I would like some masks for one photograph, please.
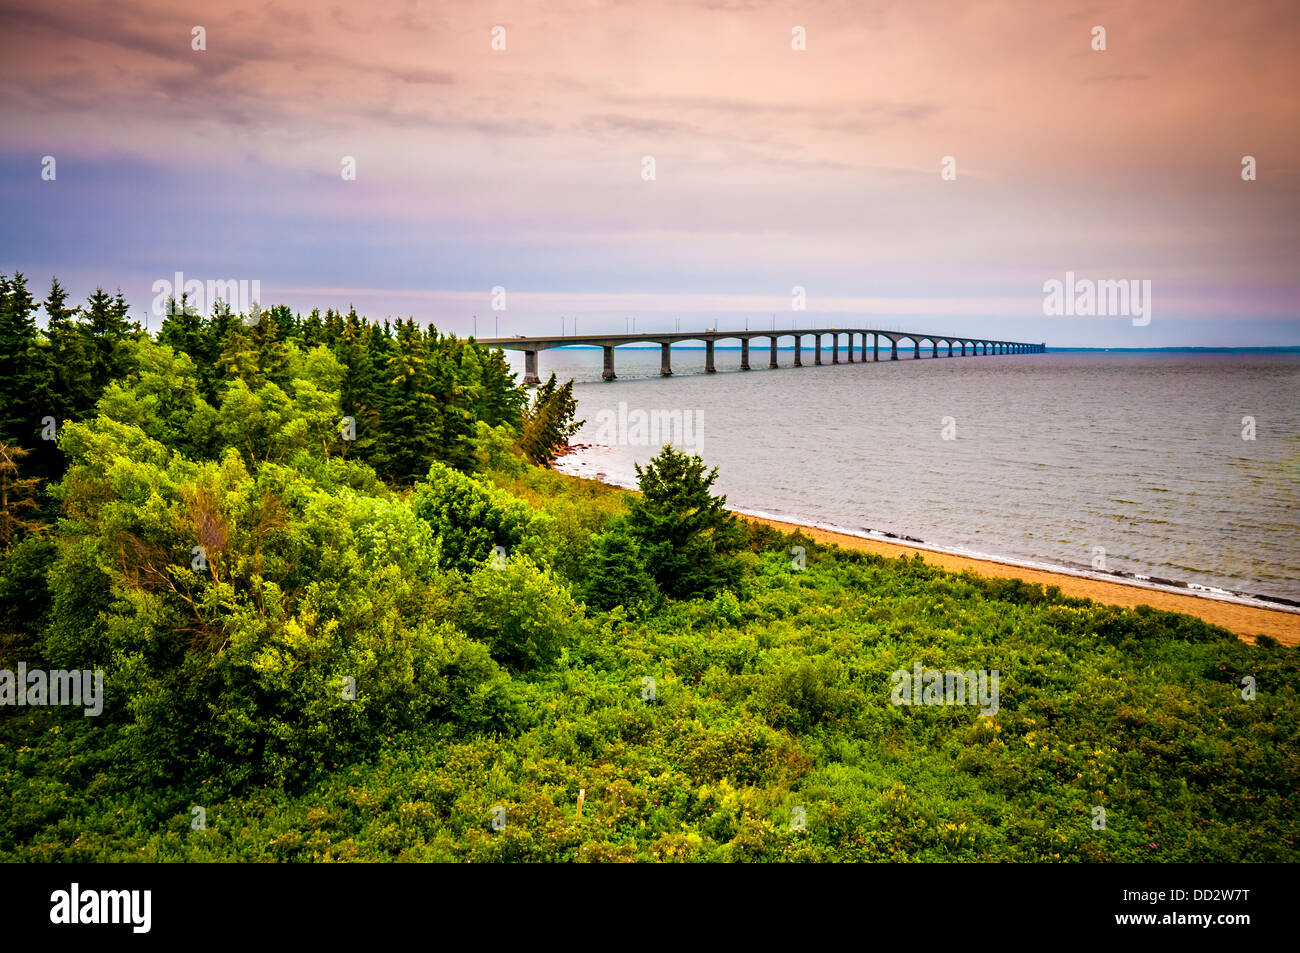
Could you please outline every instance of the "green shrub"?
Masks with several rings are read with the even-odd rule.
[[[425,482],[416,486],[412,499],[413,511],[432,526],[439,537],[441,545],[440,567],[470,572],[492,555],[494,547],[499,546],[510,552],[521,543],[533,520],[533,514],[526,504],[491,486],[480,482],[441,463],[434,463]]]

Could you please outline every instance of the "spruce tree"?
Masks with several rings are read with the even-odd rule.
[[[38,349],[39,336],[34,317],[36,303],[27,288],[25,276],[16,272],[12,279],[0,274],[0,438],[15,442],[30,442],[36,439],[39,422],[42,416],[52,413],[52,395],[47,381],[42,379],[43,355]]]
[[[46,528],[34,515],[40,508],[38,497],[39,477],[21,477],[19,463],[29,453],[19,445],[0,442],[0,547],[8,548],[14,539],[23,534],[39,533]]]
[[[629,531],[638,542],[648,570],[664,593],[678,599],[711,594],[738,578],[739,566],[734,556],[744,543],[744,533],[735,516],[725,510],[726,496],[712,496],[711,489],[717,477],[717,468],[707,471],[699,455],[687,456],[668,445],[644,467],[635,465],[641,495],[631,502],[627,522]]]
[[[383,412],[384,442],[376,451],[377,466],[388,477],[400,483],[409,484],[423,477],[437,458],[437,451],[442,439],[442,409],[431,396],[433,390],[429,375],[426,341],[412,318],[399,323],[387,372],[388,402]]]
[[[574,421],[577,403],[573,393],[573,379],[562,386],[557,385],[556,376],[553,371],[547,382],[536,389],[533,402],[524,415],[520,447],[530,461],[548,467],[567,445],[569,439],[586,421]]]

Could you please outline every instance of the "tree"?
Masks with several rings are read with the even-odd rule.
[[[481,395],[476,415],[491,426],[505,425],[515,429],[521,426],[527,399],[526,391],[515,382],[516,374],[511,371],[501,347],[491,351],[470,340],[469,344],[478,351],[478,362],[481,378]]]
[[[426,344],[432,357],[429,363],[430,395],[441,411],[441,425],[435,451],[437,458],[460,470],[472,470],[474,466],[474,454],[473,439],[475,434],[473,404],[477,384],[471,385],[462,379],[459,358],[462,352],[462,343],[454,335],[442,336],[431,326],[426,332]]]
[[[39,335],[34,318],[36,303],[27,289],[25,276],[17,272],[11,280],[0,274],[0,437],[15,441],[33,439],[39,419],[53,410],[39,405],[48,400],[45,382],[40,379],[39,368],[41,356],[38,352]]]
[[[583,601],[594,608],[607,611],[619,606],[634,609],[654,599],[658,591],[654,580],[647,571],[636,540],[629,534],[625,525],[617,525],[595,539],[586,564],[587,576],[582,592]]]
[[[412,499],[415,514],[430,523],[441,538],[442,567],[468,572],[484,562],[498,545],[510,552],[523,541],[532,521],[532,511],[524,502],[493,486],[480,482],[441,463],[435,462],[428,471],[427,482],[418,485]]]
[[[169,299],[167,311],[157,337],[158,342],[170,346],[174,351],[185,353],[197,362],[201,361],[206,355],[205,324],[204,318],[193,306],[189,305],[186,295],[182,294],[182,299],[179,303],[174,299]]]
[[[218,392],[224,394],[225,389],[234,381],[241,381],[254,390],[266,382],[258,363],[258,354],[248,336],[239,322],[234,322],[229,327],[220,352],[220,356],[216,363],[218,379],[225,384],[218,384]]]
[[[109,384],[97,404],[98,413],[117,421],[137,426],[148,436],[194,460],[215,455],[213,443],[217,422],[217,411],[199,394],[199,384],[194,361],[184,352],[144,338],[130,343],[135,354],[132,373]]]
[[[574,380],[557,387],[556,377],[553,371],[548,381],[537,389],[532,404],[524,414],[521,443],[521,448],[532,463],[549,467],[562,450],[566,448],[570,437],[586,422],[574,420],[577,405],[573,393]]]
[[[407,484],[417,481],[437,458],[437,449],[441,441],[442,409],[433,398],[429,369],[429,355],[423,335],[412,319],[398,323],[396,337],[389,357],[384,388],[385,403],[382,414],[382,440],[375,453],[375,468],[388,477]],[[369,407],[366,393],[357,386],[349,403],[348,383],[356,378],[349,374],[340,400],[343,411],[356,417],[359,430]]]
[[[572,602],[569,592],[547,569],[539,567],[525,555],[509,558],[500,568],[482,567],[470,577],[463,596],[457,604],[457,620],[468,635],[488,645],[493,657],[514,670],[528,670],[552,664],[564,648],[574,642],[580,628],[581,609]]]
[[[0,443],[0,545],[7,549],[13,540],[23,533],[34,534],[42,532],[45,528],[43,524],[27,515],[39,508],[37,493],[41,480],[37,477],[25,478],[20,477],[19,463],[29,452],[15,444]]]
[[[50,387],[53,406],[49,412],[59,421],[80,419],[92,411],[97,395],[93,385],[93,366],[87,329],[79,322],[77,309],[66,307],[67,292],[55,276],[44,304],[47,320],[47,336],[49,344]]]
[[[287,374],[287,349],[282,328],[286,323],[291,323],[292,315],[286,320],[284,316],[289,311],[284,306],[268,311],[262,311],[249,332],[251,346],[256,356],[257,367],[262,378],[284,386],[288,383]],[[253,308],[259,307],[254,303]]]
[[[725,510],[726,496],[713,496],[710,491],[717,477],[717,468],[707,471],[699,455],[687,456],[669,445],[643,468],[635,465],[641,496],[633,500],[629,507],[628,530],[638,542],[648,570],[664,593],[676,599],[712,594],[736,579],[741,569],[734,555],[744,544],[744,533],[735,517]]]
[[[110,380],[121,376],[130,367],[126,344],[131,330],[127,317],[126,303],[120,292],[112,298],[100,287],[89,297],[86,309],[87,327],[90,336],[91,382],[96,399]]]

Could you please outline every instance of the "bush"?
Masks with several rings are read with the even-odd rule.
[[[533,521],[532,512],[527,505],[495,487],[484,484],[441,463],[434,463],[429,471],[427,481],[417,486],[411,502],[415,513],[432,525],[441,542],[440,568],[471,572],[491,556],[495,546],[502,546],[508,553],[520,544]]]
[[[527,670],[555,663],[563,649],[575,641],[581,613],[566,588],[526,556],[512,556],[499,567],[485,566],[469,577],[465,591],[457,606],[457,620],[470,636],[487,644],[494,658],[517,670]]]
[[[635,539],[620,525],[595,538],[587,562],[587,578],[581,594],[589,606],[605,611],[621,606],[633,610],[653,602],[659,595],[655,582],[646,569]]]

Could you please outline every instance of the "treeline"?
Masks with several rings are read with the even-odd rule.
[[[169,419],[154,425],[184,430],[183,451],[207,459],[229,444],[235,417],[243,415],[273,427],[311,430],[323,453],[358,458],[391,484],[411,485],[436,461],[464,470],[473,469],[487,432],[496,432],[495,444],[508,441],[535,462],[549,463],[576,429],[572,385],[550,381],[531,404],[500,351],[406,321],[376,323],[331,309],[302,316],[282,306],[240,315],[219,301],[208,315],[198,314],[185,298],[170,303],[156,339],[131,320],[124,295],[96,290],[81,307],[69,307],[67,292],[55,277],[44,301],[37,303],[21,273],[0,277],[0,442],[29,451],[26,474],[51,479],[63,472],[64,461],[57,448],[57,432],[68,422],[95,416],[106,399],[120,411],[130,404],[142,419],[159,414]],[[250,440],[245,433],[235,444],[247,454],[275,452],[275,439]],[[192,391],[174,386],[177,377],[193,382]],[[319,432],[326,410],[333,417],[325,433]],[[35,319],[42,308],[47,318],[43,329]]]
[[[41,330],[22,276],[4,280],[0,320],[8,380],[0,454],[0,670],[101,671],[104,677],[103,717],[7,706],[0,686],[0,778],[16,740],[38,743],[69,785],[105,784],[122,793],[154,785],[194,791],[268,784],[297,788],[336,766],[372,756],[395,733],[515,731],[533,696],[532,673],[552,671],[593,628],[584,605],[640,616],[671,598],[707,595],[740,577],[744,534],[710,491],[717,474],[669,449],[644,473],[644,495],[622,520],[579,499],[553,515],[536,509],[494,482],[557,476],[523,462],[547,463],[577,425],[572,385],[549,380],[529,401],[498,351],[404,321],[380,325],[332,311],[300,318],[284,307],[238,315],[220,307],[205,317],[176,302],[154,338],[129,320],[124,300],[97,293],[84,309],[70,310],[57,283],[51,293],[50,327]],[[65,758],[53,752],[70,739],[79,750]],[[35,476],[39,453],[51,478]]]

